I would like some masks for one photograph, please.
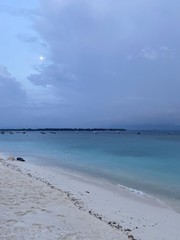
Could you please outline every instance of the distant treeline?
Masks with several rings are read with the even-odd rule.
[[[27,128],[23,128],[21,129],[0,129],[0,131],[126,131],[126,129],[122,128],[39,128],[35,129]]]

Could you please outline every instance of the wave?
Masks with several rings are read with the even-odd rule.
[[[171,209],[173,209],[170,203],[169,204],[163,200],[158,198],[158,197],[151,195],[139,190],[127,187],[123,185],[119,184],[117,184],[118,187],[124,190],[132,193],[136,195],[136,196],[143,197],[143,199],[145,199],[151,202],[151,203],[155,203],[164,207]]]
[[[149,195],[139,190],[127,187],[123,185],[119,184],[117,184],[118,186],[119,187],[123,189],[136,194],[137,195],[142,196],[146,196],[151,197]]]

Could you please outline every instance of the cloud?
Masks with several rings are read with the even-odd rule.
[[[15,78],[12,77],[5,66],[0,66],[0,95],[1,97],[0,106],[7,107],[18,107],[24,105],[24,104],[26,100],[26,96],[25,92],[22,88],[20,84],[20,83],[17,82]]]
[[[140,56],[144,58],[144,59],[151,60],[157,60],[158,59],[158,55],[157,51],[154,50],[149,48],[145,48],[141,50],[141,52]]]
[[[31,9],[23,7],[19,8],[19,7],[17,8],[15,4],[15,6],[4,4],[0,4],[0,12],[8,13],[9,14],[13,16],[19,17],[23,17],[27,18],[27,17],[32,19],[33,18],[36,16],[37,17],[39,15],[37,10],[35,9]]]
[[[9,128],[36,127],[40,127],[55,126],[59,119],[62,114],[56,110],[62,105],[62,109],[66,108],[61,101],[59,96],[55,97],[52,93],[52,86],[48,85],[44,87],[36,87],[32,85],[26,88],[21,85],[9,72],[5,66],[0,65],[0,93],[1,99],[0,104],[1,124],[0,128]]]
[[[38,45],[42,47],[42,49],[47,49],[48,47],[48,45],[44,42],[37,36],[32,35],[34,34],[21,33],[19,34],[17,34],[16,37],[18,40],[24,43],[34,44],[35,47],[35,43],[38,47]]]
[[[153,61],[166,59],[167,60],[173,60],[176,55],[176,51],[175,49],[171,49],[167,47],[163,47],[165,46],[161,47],[160,47],[156,49],[150,48],[145,48],[141,49],[140,53],[136,54],[135,58],[139,58],[137,57],[143,58],[147,60]]]
[[[1,128],[6,127],[22,126],[23,123],[24,125],[24,119],[27,107],[27,98],[26,93],[23,89],[20,83],[16,81],[16,80],[8,71],[6,67],[1,65],[0,68],[0,94],[1,98],[0,105],[1,125]]]
[[[18,34],[17,37],[20,41],[30,43],[37,43],[39,41],[37,37],[26,35],[28,34],[22,33],[24,34]]]
[[[59,86],[63,83],[67,83],[76,81],[77,79],[77,78],[74,73],[70,72],[70,70],[61,64],[53,63],[51,63],[47,65],[46,64],[42,64],[41,66],[36,67],[37,73],[33,74],[31,74],[28,78],[33,84],[38,85],[45,85]]]
[[[64,105],[58,105],[60,109],[63,109],[64,116],[75,117],[77,122],[89,121],[97,119],[111,119],[120,123],[128,121],[145,121],[152,116],[158,121],[162,120],[165,115],[168,122],[172,116],[167,114],[166,109],[176,105],[175,110],[177,110],[178,92],[180,85],[179,80],[180,72],[178,66],[179,59],[178,58],[180,34],[177,30],[180,19],[177,6],[175,6],[169,1],[144,1],[140,0],[134,1],[117,1],[103,0],[99,1],[75,0],[41,0],[38,14],[34,19],[33,25],[35,30],[42,39],[49,47],[48,63],[37,68],[36,73],[29,75],[28,80],[35,85],[45,87],[51,85],[51,93],[55,98],[59,97]],[[64,106],[69,106],[66,111]]]
[[[172,5],[168,0],[165,5],[161,0],[157,5],[156,1],[146,2],[139,0],[135,3],[131,1],[111,1],[107,0],[103,1],[95,1],[79,0],[75,1],[53,0],[45,0],[41,2],[39,13],[40,17],[38,17],[34,23],[34,27],[38,33],[50,47],[52,60],[56,63],[68,65],[72,71],[82,67],[85,71],[92,64],[104,68],[104,62],[108,62],[110,68],[112,64],[116,69],[116,62],[124,59],[128,56],[136,54],[141,50],[141,56],[145,59],[154,60],[159,57],[159,50],[157,46],[161,46],[165,43],[171,47],[172,44],[175,45],[172,40],[178,33],[170,27],[173,23],[177,25],[174,18],[176,11],[172,14]],[[165,11],[167,10],[172,20],[168,22]],[[161,3],[164,4],[161,10]],[[177,47],[179,45],[177,40]],[[144,46],[150,46],[149,48]]]

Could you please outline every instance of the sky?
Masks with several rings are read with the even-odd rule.
[[[0,4],[0,114],[0,128],[73,127],[109,127],[133,129],[180,129],[180,27],[179,1],[161,0],[65,0],[7,0]]]

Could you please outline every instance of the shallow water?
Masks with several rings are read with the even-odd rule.
[[[175,132],[168,134],[167,132],[149,131],[143,131],[139,136],[136,132],[130,131],[117,133],[115,132],[99,132],[95,134],[92,132],[58,132],[55,134],[48,132],[45,134],[38,132],[15,133],[13,134],[7,133],[3,135],[0,134],[0,151],[6,154],[25,157],[33,163],[59,167],[63,167],[85,173],[95,177],[105,179],[117,185],[119,184],[154,196],[173,206],[176,210],[180,211],[180,132]]]

